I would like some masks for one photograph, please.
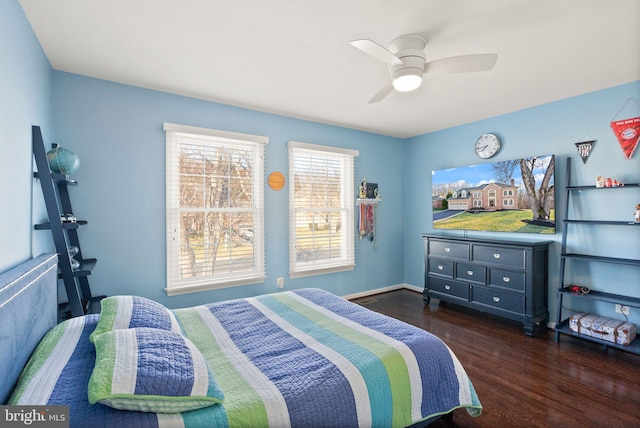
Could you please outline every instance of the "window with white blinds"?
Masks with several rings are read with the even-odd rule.
[[[290,141],[288,145],[289,153],[290,247],[290,278],[354,269],[355,264],[354,245],[354,158],[359,155],[358,151]]]
[[[167,295],[174,295],[239,285],[263,282],[265,277],[264,260],[264,168],[263,164],[264,146],[269,140],[265,137],[165,123],[166,141],[166,213],[167,235]]]

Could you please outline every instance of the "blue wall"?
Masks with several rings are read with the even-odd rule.
[[[560,219],[564,212],[567,156],[572,158],[572,185],[593,185],[598,174],[626,182],[640,182],[640,148],[630,160],[626,160],[610,127],[610,122],[631,96],[640,101],[640,80],[632,83],[567,99],[416,137],[406,140],[403,165],[404,171],[404,282],[421,286],[424,282],[424,268],[422,232],[432,232],[431,185],[431,171],[453,167],[483,163],[474,153],[473,146],[478,136],[487,132],[497,133],[503,142],[501,151],[492,161],[508,160],[521,157],[550,154],[556,154],[556,217]],[[593,254],[632,258],[640,258],[640,230],[636,227],[609,226],[601,229],[584,226],[576,226],[569,231],[574,250],[589,251]],[[576,283],[603,290],[640,297],[640,272],[637,267],[574,262],[569,268],[570,278]],[[633,220],[634,205],[640,202],[640,193],[637,189],[617,189],[609,193],[581,194],[576,215],[597,219]],[[551,248],[550,261],[549,290],[550,308],[556,308],[555,291],[559,283],[559,258],[563,225],[559,225],[558,234],[550,236],[555,242]],[[574,143],[582,140],[585,135],[597,140],[585,165],[579,156]],[[535,239],[538,235],[470,232],[467,236],[482,237],[496,236]],[[612,304],[599,308],[603,315],[614,308]],[[635,309],[635,319],[640,315]]]
[[[41,125],[46,143],[56,142],[80,154],[81,168],[74,176],[81,184],[71,190],[76,215],[91,222],[81,232],[84,254],[100,259],[90,281],[95,293],[143,295],[174,307],[276,291],[275,277],[285,276],[285,289],[318,286],[343,296],[400,284],[423,287],[423,252],[420,232],[431,232],[431,170],[480,163],[473,153],[474,140],[482,133],[495,132],[503,139],[503,148],[496,160],[551,153],[556,154],[557,216],[563,216],[566,157],[573,158],[575,183],[590,184],[598,174],[629,182],[640,182],[640,153],[626,161],[608,124],[629,97],[640,99],[640,81],[404,140],[270,114],[128,86],[52,70],[19,5],[18,0],[0,1],[0,150],[0,272],[32,256],[52,248],[48,232],[33,232],[32,224],[46,219],[38,181],[32,179],[31,124]],[[288,189],[276,192],[266,187],[266,258],[267,278],[265,283],[169,298],[165,295],[164,138],[162,123],[171,122],[269,136],[264,172],[287,171],[287,141],[292,140],[357,149],[361,155],[356,161],[356,179],[366,176],[379,184],[382,198],[378,212],[378,249],[374,251],[370,241],[356,241],[357,266],[355,271],[291,280],[287,276],[288,248]],[[640,296],[637,286],[640,276],[636,268],[582,265],[570,267],[571,280],[594,287]],[[571,230],[571,241],[604,255],[624,253],[628,257],[640,258],[637,231],[610,227],[600,233],[586,228]],[[631,220],[633,208],[640,198],[636,192],[625,197],[599,193],[578,206],[580,215]],[[561,233],[552,236],[549,283],[550,309],[555,308]],[[586,135],[598,140],[586,165],[579,159],[574,143]],[[471,236],[485,237],[486,233],[477,232]],[[612,304],[598,309],[606,313]],[[631,319],[640,322],[635,310]],[[517,239],[522,235],[503,235]]]
[[[32,234],[33,222],[41,222],[46,217],[41,199],[34,198],[35,206],[32,202],[32,167],[31,124],[41,124],[45,138],[52,138],[51,121],[51,68],[17,0],[0,1],[0,192],[0,273],[16,264],[29,259],[32,255],[42,253],[52,240],[46,235],[36,236]]]
[[[276,291],[276,277],[285,277],[285,289],[316,286],[344,295],[403,283],[403,219],[402,177],[403,141],[398,139],[159,92],[61,72],[54,72],[54,112],[57,142],[77,153],[81,159],[81,168],[74,175],[81,185],[70,190],[76,216],[89,221],[89,225],[80,231],[84,255],[98,258],[98,264],[90,280],[95,293],[113,294],[136,293],[175,307]],[[356,270],[348,272],[289,280],[288,275],[288,187],[280,191],[265,190],[266,265],[267,278],[263,284],[171,297],[165,295],[165,147],[164,122],[169,122],[266,136],[270,139],[265,156],[265,174],[278,170],[288,175],[287,141],[292,140],[359,150],[361,155],[356,159],[356,180],[366,175],[370,181],[379,183],[383,200],[379,205],[378,249],[374,251],[372,242],[356,241]]]

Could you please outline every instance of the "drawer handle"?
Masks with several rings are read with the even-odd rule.
[[[469,276],[473,276],[474,272],[470,270],[468,271],[467,272],[467,273]]]
[[[444,268],[444,266],[443,265],[439,265],[437,266],[438,270],[443,270]]]
[[[508,277],[504,277],[502,278],[505,283],[506,283],[510,282],[510,278]]]
[[[445,250],[445,252],[449,252],[452,250],[448,247],[446,247]]]
[[[493,254],[494,258],[498,259],[500,258],[500,254],[499,253],[495,253]]]
[[[497,297],[494,296],[493,298],[494,302],[498,302],[501,300],[499,299],[501,298]]]
[[[450,290],[451,288],[451,286],[450,285],[446,285],[443,287],[447,290]]]

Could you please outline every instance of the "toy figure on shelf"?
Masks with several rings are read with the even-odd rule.
[[[635,218],[635,222],[640,223],[640,204],[637,204],[635,208],[635,213],[634,211]]]
[[[364,199],[366,198],[367,186],[367,178],[365,177],[363,177],[361,182],[361,186],[359,186],[359,197],[360,199]]]

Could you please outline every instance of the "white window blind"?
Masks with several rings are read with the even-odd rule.
[[[353,269],[355,265],[354,244],[354,158],[359,155],[358,151],[290,141],[288,145],[289,150],[290,204],[290,269],[289,273],[291,278]]]
[[[265,277],[264,262],[264,168],[263,164],[264,146],[269,140],[265,137],[165,123],[166,141],[166,213],[167,235],[167,295],[174,295],[239,285],[263,282]]]

